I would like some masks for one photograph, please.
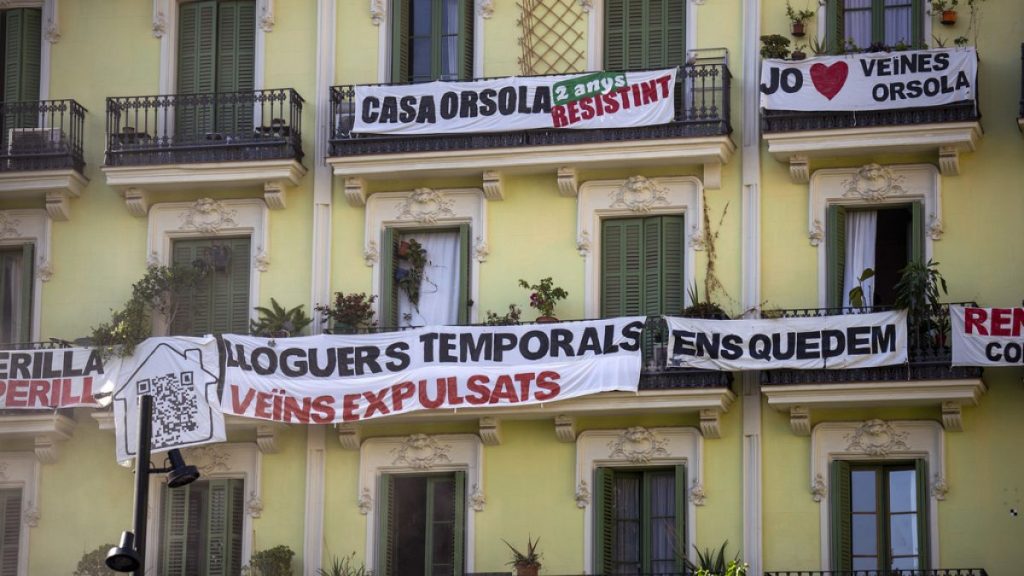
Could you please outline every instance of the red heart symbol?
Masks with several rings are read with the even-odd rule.
[[[848,77],[848,67],[845,62],[839,61],[829,66],[819,63],[812,65],[810,72],[813,84],[817,91],[826,97],[831,100],[836,96],[843,87]]]

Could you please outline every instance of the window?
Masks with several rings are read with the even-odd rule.
[[[0,576],[17,576],[19,565],[19,552],[22,518],[22,488],[9,488],[0,490]]]
[[[882,44],[892,46],[902,43],[918,47],[923,44],[924,9],[923,0],[828,0],[827,16],[828,20],[827,41],[829,48],[833,51],[838,51],[851,42],[859,49],[866,49],[873,44]]]
[[[33,279],[33,244],[26,243],[20,246],[0,248],[0,342],[7,343],[29,342],[31,338],[31,326]]]
[[[244,482],[240,479],[200,480],[183,487],[170,489],[163,485],[163,528],[160,541],[162,572],[163,576],[238,576],[241,571],[243,522],[244,514]]]
[[[833,562],[835,570],[879,570],[898,569],[905,570],[926,569],[928,564],[927,467],[924,459],[902,462],[866,463],[843,461],[833,461],[831,472],[835,494],[832,500]]]
[[[179,303],[179,307],[171,326],[171,334],[200,336],[207,334],[231,333],[242,334],[248,333],[250,284],[250,238],[196,239],[179,239],[172,242],[172,264],[204,267],[207,273],[198,286]]]
[[[3,70],[2,81],[3,102],[31,102],[38,101],[40,97],[41,37],[42,11],[37,8],[21,8],[0,11],[0,32],[2,36],[0,47],[2,51]],[[37,114],[26,109],[15,113],[9,113],[4,119],[4,142],[7,137],[6,133],[8,128],[37,128]]]
[[[603,467],[596,469],[595,514],[596,556],[595,565],[598,572],[607,575],[630,574],[665,574],[682,572],[683,565],[679,557],[687,548],[685,540],[686,473],[683,464],[672,467],[634,470]]]
[[[385,228],[382,261],[382,295],[380,324],[385,327],[465,324],[468,320],[470,227],[465,223],[454,228],[413,230]],[[419,284],[418,296],[411,297],[409,285],[415,290],[416,267],[414,263],[416,256],[410,252],[412,240],[422,247],[426,261]]]
[[[631,70],[677,66],[685,63],[685,18],[686,2],[674,0],[605,0],[605,41],[604,70]]]
[[[468,80],[473,78],[473,18],[473,0],[392,0],[392,82],[422,82],[436,80]]]
[[[861,209],[838,205],[829,205],[827,214],[828,286],[829,306],[850,306],[849,292],[859,284],[858,280],[865,269],[872,268],[876,276],[863,282],[864,306],[891,305],[895,303],[895,286],[899,281],[902,269],[910,262],[919,262],[923,260],[924,240],[923,205],[918,202],[908,204],[900,204]]]
[[[466,472],[457,472],[425,475],[401,474],[383,474],[380,478],[380,520],[381,538],[378,550],[378,572],[383,576],[461,576],[464,572],[464,547],[466,484]]]

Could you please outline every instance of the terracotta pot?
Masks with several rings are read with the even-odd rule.
[[[943,10],[940,21],[943,25],[952,26],[957,22],[957,10]]]
[[[516,565],[515,568],[516,576],[537,576],[539,571],[540,565]]]
[[[804,60],[806,57],[806,53],[796,50],[798,51],[793,51],[791,54],[791,60],[797,61]]]
[[[791,35],[795,37],[803,37],[805,34],[805,24],[802,22],[791,22]]]
[[[537,323],[555,323],[559,322],[558,318],[553,316],[539,316],[536,320]]]

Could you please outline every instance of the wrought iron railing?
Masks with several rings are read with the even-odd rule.
[[[900,126],[921,124],[978,121],[982,116],[975,102],[962,102],[941,106],[887,110],[845,111],[801,111],[763,110],[761,120],[763,132],[769,133],[892,126]]]
[[[1019,118],[1024,118],[1024,75],[1022,75],[1021,82],[1020,102],[1019,107]],[[1021,55],[1022,73],[1024,73],[1024,42],[1021,45]]]
[[[60,339],[52,338],[48,341],[29,342],[7,343],[0,343],[0,351],[25,350],[41,350],[71,348],[75,343]]]
[[[288,88],[242,92],[116,97],[107,98],[106,134],[107,138],[106,166],[120,166],[290,159],[302,161],[301,117],[304,100],[295,90]]]
[[[81,173],[84,169],[83,137],[85,108],[73,100],[45,100],[40,101],[6,102],[0,103],[0,171],[19,171],[73,169]]]
[[[828,370],[765,370],[761,372],[761,382],[765,385],[839,383],[980,378],[983,369],[976,367],[952,367],[949,307],[953,305],[976,305],[973,303],[942,304],[932,315],[918,320],[908,318],[908,363],[901,365],[865,368]],[[791,309],[774,311],[773,317],[790,318],[808,318],[844,314],[860,314],[888,310],[888,306],[868,308],[823,308]]]
[[[356,85],[340,85],[331,87],[331,95],[333,126],[330,141],[332,156],[376,154],[574,144],[724,135],[731,133],[729,96],[731,75],[726,63],[697,63],[679,67],[675,89],[675,110],[673,122],[661,125],[629,128],[612,128],[587,130],[569,129],[545,129],[497,132],[480,134],[396,135],[383,135],[353,132],[356,111],[355,106]]]
[[[763,576],[987,576],[987,572],[983,569],[975,568],[943,568],[941,569],[892,569],[870,570],[829,570],[825,571],[817,570],[771,571],[766,571]]]

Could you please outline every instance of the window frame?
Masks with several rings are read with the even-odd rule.
[[[33,244],[32,281],[29,330],[29,341],[37,341],[41,332],[42,289],[44,283],[49,281],[54,273],[51,263],[51,239],[52,221],[44,210],[0,210],[0,247],[7,248],[19,247],[28,244]]]
[[[433,513],[434,495],[432,485],[440,478],[450,478],[453,484],[453,494],[457,499],[462,496],[461,502],[456,499],[452,529],[454,541],[452,563],[454,576],[462,576],[465,572],[466,482],[466,470],[455,470],[428,473],[404,473],[382,472],[379,477],[379,494],[387,492],[390,497],[394,488],[391,481],[396,478],[424,478],[426,482],[426,492],[423,504],[425,511],[425,531],[423,545],[424,567],[427,572],[432,572],[434,564],[433,547],[434,530],[430,527],[430,523],[438,523]],[[393,543],[395,537],[394,528],[392,524],[390,500],[385,501],[381,498],[382,503],[376,519],[380,526],[381,542]],[[378,550],[377,568],[376,573],[382,576],[388,576],[387,569],[380,566],[388,561],[389,551],[380,546]],[[390,533],[386,536],[382,535],[386,531]]]
[[[831,53],[835,53],[838,47],[837,40],[830,31],[839,24],[837,17],[837,2],[843,0],[828,0],[818,8],[817,22],[826,24],[818,26],[816,31],[818,40]],[[915,23],[919,31],[920,37],[916,39],[911,39],[910,44],[915,46],[919,43],[926,44],[928,38],[932,38],[932,18],[928,17],[929,3],[925,0],[909,0],[913,3],[917,3],[919,14],[911,24],[913,36]],[[884,0],[872,0],[873,4],[872,11],[872,42],[875,42],[874,38],[879,37],[876,31],[876,21],[884,18],[884,11],[879,14],[873,13],[877,8],[873,5],[880,5],[884,7]],[[880,38],[884,40],[884,31]],[[863,45],[860,49],[865,49],[868,47]]]
[[[602,70],[605,62],[605,9],[604,0],[581,0],[582,9],[587,17],[587,58],[586,65],[588,71]],[[698,7],[696,2],[684,0],[679,1],[685,1],[685,17],[684,25],[685,29],[684,50],[688,56],[695,47],[694,40],[697,36],[697,27]]]
[[[165,515],[160,536],[162,541],[157,554],[160,558],[160,565],[163,570],[162,574],[168,574],[167,567],[168,558],[167,549],[170,545],[167,540],[168,536],[169,520],[166,513],[171,495],[176,495],[189,492],[199,485],[205,485],[206,495],[203,504],[206,509],[203,515],[203,511],[188,509],[189,514],[196,513],[200,514],[200,518],[206,517],[207,525],[201,528],[200,535],[206,532],[205,539],[207,544],[210,538],[209,527],[211,512],[211,495],[213,491],[212,482],[241,482],[241,503],[244,518],[245,496],[245,480],[241,478],[203,478],[192,484],[172,489],[162,484],[159,499],[159,504]],[[205,555],[199,555],[200,550],[191,552],[199,556],[199,563],[202,571],[209,572],[210,551],[207,547]],[[232,526],[232,533],[229,537],[229,541],[233,542],[236,538],[235,531],[239,542],[244,538],[243,527],[239,526]],[[188,534],[186,534],[182,559],[187,558],[190,554],[188,546]],[[243,565],[240,557],[234,560],[241,569]],[[227,498],[232,500],[234,496],[229,490]],[[224,512],[230,518],[230,508]],[[235,506],[233,501],[226,506]]]
[[[39,495],[39,484],[41,464],[33,452],[0,452],[0,465],[4,471],[3,478],[0,478],[0,489],[18,488],[22,490],[21,501],[18,560],[16,574],[20,576],[29,576],[29,558],[31,554],[30,537],[40,518],[40,513],[38,501]]]
[[[393,58],[394,44],[392,18],[394,14],[393,5],[394,0],[381,0],[384,5],[378,10],[371,10],[371,16],[373,24],[378,27],[378,67],[377,82],[383,84],[393,83]],[[483,77],[484,63],[484,43],[483,39],[485,28],[484,23],[485,11],[477,6],[476,0],[466,0],[473,13],[473,27],[472,74],[473,78]]]
[[[382,232],[381,243],[381,282],[377,325],[383,328],[397,328],[402,326],[402,319],[398,317],[398,287],[395,282],[394,270],[399,264],[393,247],[400,241],[399,236],[405,233],[455,232],[459,237],[459,263],[460,267],[459,290],[459,304],[456,318],[452,325],[462,325],[467,323],[471,310],[469,294],[473,283],[473,278],[470,271],[472,229],[470,223],[459,223],[452,226],[408,227],[386,226]]]
[[[224,236],[193,238],[171,238],[172,262],[174,261],[176,248],[182,243],[189,243],[195,246],[201,243],[210,243],[211,249],[221,241],[225,245],[237,242],[247,242],[249,251],[238,254],[232,254],[228,270],[218,270],[207,268],[206,275],[199,284],[190,290],[186,298],[179,300],[178,316],[174,320],[184,322],[183,313],[187,311],[193,313],[185,325],[191,329],[187,332],[175,330],[172,323],[168,335],[200,337],[210,333],[219,334],[223,333],[248,334],[250,327],[249,323],[252,316],[250,306],[248,288],[253,276],[251,267],[247,264],[251,258],[252,248],[252,236],[244,235],[242,236]],[[212,302],[218,293],[214,286],[217,274],[241,274],[243,269],[246,275],[245,288],[244,319],[233,319],[239,324],[224,330],[214,330],[216,322],[212,316],[206,320],[211,329],[195,331],[195,299],[200,290],[206,291],[205,296],[211,301],[204,311],[212,313],[212,309],[217,307]],[[227,307],[233,308],[238,305],[233,299],[236,293],[232,287],[225,294],[234,306]],[[194,259],[187,263],[178,263],[190,267],[196,261]],[[231,278],[232,284],[239,282],[239,278]]]

